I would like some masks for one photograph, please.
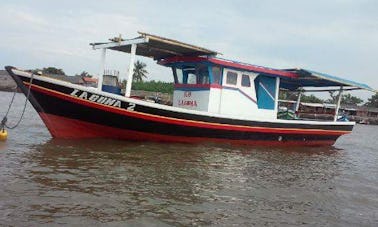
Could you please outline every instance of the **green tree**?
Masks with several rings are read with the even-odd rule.
[[[173,94],[174,87],[173,83],[158,81],[151,80],[153,81],[142,82],[144,81],[138,82],[134,82],[132,85],[132,89],[135,90],[140,90],[156,92],[160,92],[164,93]]]
[[[314,103],[322,103],[325,101],[317,97],[312,94],[310,95],[306,95],[302,94],[301,98],[301,102]]]
[[[378,108],[378,93],[377,93],[373,95],[372,96],[372,97],[368,99],[368,102],[364,105],[370,107]]]
[[[26,70],[35,74],[41,74],[39,73],[46,74],[63,75],[65,75],[65,72],[61,69],[60,69],[53,67],[46,67],[42,69],[40,69],[36,68],[38,69]]]
[[[327,103],[331,103],[332,104],[336,103],[338,98],[338,93],[339,95],[338,91],[328,91],[331,98],[326,100],[325,102]]]
[[[53,67],[46,67],[48,68],[43,68],[42,71],[43,74],[50,74],[61,75],[65,75],[65,72],[61,69],[60,69]]]
[[[348,94],[343,95],[341,100],[341,104],[350,105],[355,105],[359,104],[363,102],[363,100],[355,96],[352,96],[352,95],[348,93]]]
[[[349,94],[343,94],[341,100],[341,104],[348,105],[355,105],[359,104],[363,102],[363,100],[359,98],[348,93]],[[325,102],[327,103],[336,104],[338,100],[338,94],[340,93],[333,91],[329,91],[331,98],[326,100]]]
[[[280,90],[279,93],[279,99],[282,100],[297,100],[298,98],[298,92],[296,91],[290,91],[284,90]]]
[[[138,60],[137,60],[134,65],[133,77],[133,81],[139,82],[143,81],[144,78],[147,78],[147,75],[148,73],[146,69],[146,64]]]

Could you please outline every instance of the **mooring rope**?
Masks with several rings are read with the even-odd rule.
[[[4,128],[10,129],[14,129],[19,125],[23,118],[26,108],[27,104],[30,94],[31,87],[33,80],[34,73],[33,75],[32,73],[30,79],[29,83],[28,90],[25,101],[22,113],[19,119],[15,125],[14,126],[10,126],[6,124],[8,119],[9,118],[7,118],[14,101],[18,86],[16,88],[14,92],[10,103],[8,107],[8,109],[0,124],[0,129],[4,130]]]

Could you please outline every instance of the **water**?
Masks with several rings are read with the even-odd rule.
[[[197,145],[141,143],[107,140],[53,140],[36,113],[29,105],[22,123],[18,128],[9,132],[9,137],[6,143],[0,143],[0,225],[32,226],[75,225],[148,226],[229,225],[259,225],[278,226],[299,225],[322,226],[378,226],[378,127],[357,125],[352,134],[340,138],[334,147],[260,148],[219,145]],[[15,122],[22,109],[24,96],[19,93],[16,100],[16,106],[9,118],[9,124]],[[0,113],[2,117],[11,98],[11,93],[0,92]]]

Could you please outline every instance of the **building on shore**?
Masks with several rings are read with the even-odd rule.
[[[353,121],[364,124],[378,124],[378,108],[373,108],[364,106],[350,105],[341,105],[339,111],[338,116],[346,116],[348,120]],[[298,110],[295,115],[299,118],[318,119],[328,120],[332,120],[334,117],[336,106],[335,104],[323,103],[309,103],[301,102]],[[280,100],[280,106],[285,107],[290,110],[295,110],[296,105],[296,101],[286,100]]]
[[[351,121],[355,121],[362,124],[373,124],[378,125],[378,108],[375,108],[363,106],[345,106],[343,107],[342,107],[348,117]]]

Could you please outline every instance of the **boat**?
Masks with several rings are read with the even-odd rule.
[[[219,143],[240,144],[256,146],[306,145],[317,146],[334,144],[338,137],[352,132],[355,122],[336,121],[341,94],[344,90],[363,89],[375,91],[368,85],[313,71],[299,68],[289,69],[276,69],[219,58],[220,53],[204,48],[160,36],[140,32],[136,38],[126,39],[118,37],[106,42],[90,44],[94,50],[101,50],[101,61],[97,88],[92,88],[38,75],[10,66],[5,67],[40,116],[53,138],[79,139],[88,138],[106,138],[136,141],[173,142],[184,143]],[[338,87],[340,92],[334,120],[322,121],[296,118],[290,119],[279,119],[279,90],[301,91],[309,87]],[[131,97],[134,63],[136,55],[154,59],[159,65],[171,68],[174,84],[173,105],[165,105]],[[124,95],[102,87],[106,61],[106,54],[108,50],[123,52],[130,55],[128,77]]]

